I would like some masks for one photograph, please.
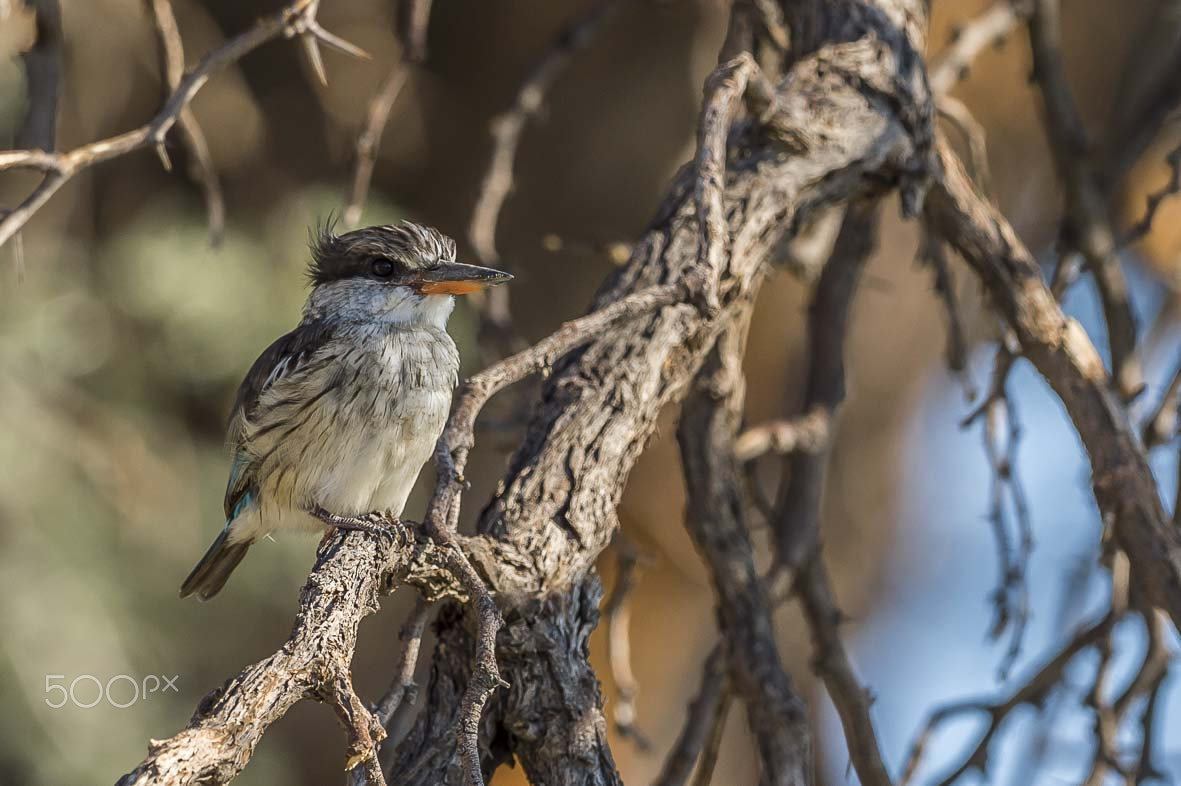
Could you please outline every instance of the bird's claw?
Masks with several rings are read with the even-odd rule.
[[[319,506],[314,506],[309,513],[329,526],[348,531],[358,531],[385,537],[396,540],[400,534],[399,527],[400,521],[395,517],[375,512],[366,514],[362,517],[342,516],[332,513]]]

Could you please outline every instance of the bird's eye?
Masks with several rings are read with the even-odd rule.
[[[392,276],[394,271],[393,263],[389,260],[384,258],[377,258],[371,261],[371,268],[373,275],[379,278],[388,278]]]

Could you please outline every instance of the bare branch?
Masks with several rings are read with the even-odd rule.
[[[634,741],[640,750],[649,750],[651,741],[638,729],[636,722],[636,700],[638,693],[638,683],[631,668],[630,623],[630,606],[628,600],[635,583],[641,557],[635,545],[621,533],[616,536],[615,545],[617,570],[614,586],[605,603],[603,612],[608,621],[607,648],[611,672],[617,694],[613,712],[615,727],[620,736]]]
[[[984,714],[989,720],[989,724],[963,761],[937,782],[942,786],[949,786],[969,770],[987,773],[990,744],[1003,723],[1014,710],[1025,704],[1040,705],[1060,683],[1066,666],[1082,651],[1095,645],[1105,637],[1116,620],[1115,615],[1107,614],[1098,621],[1080,630],[1077,634],[1005,699],[995,702],[984,700],[959,702],[943,706],[932,713],[912,744],[899,786],[905,786],[913,781],[929,740],[939,726],[954,717],[966,714]]]
[[[745,430],[735,439],[734,452],[736,460],[743,463],[753,460],[767,453],[788,454],[797,451],[812,453],[822,450],[828,441],[828,420],[821,412],[814,412],[792,419],[771,421]]]
[[[1107,201],[1092,163],[1091,145],[1062,67],[1058,0],[1035,0],[1029,26],[1035,78],[1043,99],[1048,136],[1057,170],[1066,190],[1066,216],[1063,228],[1063,254],[1080,251],[1094,278],[1103,304],[1109,339],[1113,378],[1123,399],[1130,400],[1143,388],[1142,372],[1136,357],[1136,327],[1125,280],[1117,253],[1117,240],[1107,213]]]
[[[527,124],[540,110],[550,87],[566,68],[575,52],[586,44],[619,5],[619,0],[600,0],[585,13],[569,22],[530,70],[518,89],[511,108],[492,121],[493,149],[469,223],[468,236],[481,264],[496,265],[499,261],[495,238],[501,209],[512,187],[514,163],[522,132]]]
[[[831,255],[814,290],[808,316],[808,371],[801,409],[805,416],[827,422],[829,430],[845,395],[844,349],[849,311],[862,271],[876,243],[877,206],[852,205],[847,213]],[[828,449],[788,456],[783,463],[780,503],[773,522],[777,569],[794,571],[819,548],[819,513],[829,457]]]
[[[551,86],[566,69],[577,50],[585,46],[621,4],[621,0],[601,0],[588,10],[567,23],[528,72],[518,88],[511,107],[491,122],[493,147],[470,218],[467,234],[478,261],[483,265],[495,267],[501,263],[496,244],[496,234],[501,212],[512,187],[516,156],[525,127],[540,111]],[[511,323],[508,288],[500,287],[484,293],[480,303],[482,340],[494,340],[501,357],[520,348],[522,343]]]
[[[711,735],[711,730],[724,722],[728,701],[727,674],[725,652],[722,646],[718,645],[709,654],[704,665],[699,688],[687,711],[685,723],[666,759],[660,774],[652,786],[682,786],[686,784]]]
[[[313,698],[332,705],[350,737],[346,770],[363,764],[369,771],[376,758],[376,745],[386,733],[357,697],[351,683],[350,668],[361,618],[376,610],[379,596],[408,571],[414,558],[415,537],[403,527],[399,541],[391,545],[380,538],[360,533],[326,535],[319,550],[316,565],[300,595],[300,610],[289,639],[276,653],[248,667],[204,699],[187,727],[172,738],[150,742],[148,758],[118,782],[122,786],[227,783],[246,766],[265,730],[301,699]]]
[[[6,242],[67,182],[79,172],[97,164],[151,146],[160,146],[167,134],[197,93],[214,73],[236,62],[263,44],[282,36],[323,32],[311,16],[316,4],[311,0],[295,0],[277,12],[261,19],[251,28],[206,54],[181,80],[160,111],[146,124],[123,134],[87,144],[61,154],[51,154],[35,150],[19,150],[0,153],[0,171],[18,168],[38,169],[48,173],[35,190],[15,209],[0,218],[0,246]]]
[[[58,107],[61,88],[62,62],[62,21],[59,0],[25,0],[26,4],[34,10],[36,35],[33,46],[21,54],[26,76],[28,108],[16,138],[17,147],[50,151],[55,149]]]
[[[1141,437],[1146,450],[1151,450],[1176,436],[1181,405],[1181,360],[1178,360],[1165,391],[1155,408],[1145,421],[1141,431]]]
[[[885,765],[870,714],[871,699],[856,674],[840,637],[839,626],[842,618],[820,550],[820,505],[823,497],[832,439],[831,435],[820,450],[785,457],[781,501],[771,520],[775,533],[775,573],[795,575],[793,586],[799,597],[813,642],[814,665],[841,719],[851,760],[861,782],[867,786],[889,786],[892,782]],[[823,421],[831,432],[845,394],[844,354],[849,311],[862,273],[875,246],[878,208],[876,204],[851,203],[829,258],[814,289],[808,316],[809,360],[803,407],[808,416]]]
[[[566,323],[542,341],[486,369],[463,383],[456,393],[451,415],[435,450],[435,459],[439,477],[427,513],[427,520],[438,528],[454,530],[458,521],[461,494],[466,486],[463,476],[468,455],[474,444],[474,429],[476,417],[490,398],[502,389],[535,373],[547,374],[560,357],[575,348],[594,339],[597,334],[621,321],[637,317],[674,303],[684,296],[685,288],[679,285],[662,285],[641,291],[581,318]]]
[[[755,740],[762,778],[769,784],[805,784],[810,764],[810,740],[804,706],[781,662],[776,647],[770,601],[755,564],[738,462],[734,456],[734,439],[741,421],[745,384],[741,369],[750,309],[741,312],[719,338],[694,381],[683,407],[677,432],[687,493],[685,524],[708,569],[716,598],[720,633],[727,646],[727,664],[734,689],[745,705],[750,732]]]
[[[1171,150],[1166,157],[1166,161],[1169,167],[1169,178],[1166,184],[1146,197],[1146,202],[1144,214],[1124,235],[1119,242],[1121,246],[1133,243],[1147,236],[1151,230],[1158,211],[1167,198],[1181,193],[1181,144]]]
[[[415,692],[414,677],[423,636],[431,610],[429,605],[420,597],[415,600],[415,605],[399,634],[403,648],[394,671],[395,678],[386,693],[373,709],[378,722],[388,731],[392,720],[404,702],[413,704]]]
[[[225,226],[225,205],[219,181],[205,137],[190,107],[186,106],[179,113],[176,124],[182,135],[190,155],[190,175],[200,186],[205,200],[211,245],[218,246],[223,238]],[[185,66],[183,44],[172,8],[170,0],[148,0],[161,46],[161,54],[165,69],[165,77],[168,93],[176,91],[184,75]]]
[[[757,85],[756,93],[765,97],[772,92],[750,53],[742,52],[718,66],[706,80],[703,103],[699,120],[695,161],[694,198],[698,228],[698,255],[701,263],[694,273],[704,277],[698,304],[710,314],[721,308],[718,299],[718,284],[728,250],[729,236],[723,199],[725,188],[725,168],[728,134],[735,121],[749,84],[753,82]]]
[[[1042,280],[1040,269],[1003,216],[975,191],[954,154],[941,141],[939,150],[943,173],[928,197],[926,215],[938,232],[978,273],[998,310],[1015,333],[1024,354],[1042,374],[1062,400],[1091,458],[1093,490],[1102,515],[1114,523],[1115,540],[1131,560],[1135,582],[1151,603],[1165,609],[1176,624],[1181,623],[1181,537],[1167,522],[1149,467],[1121,404],[1111,393],[1109,378],[1093,345],[1077,322],[1065,316]]]
[[[981,14],[956,28],[950,45],[933,60],[929,68],[929,77],[932,93],[943,96],[966,77],[973,61],[987,46],[999,46],[1008,36],[1032,11],[1032,0],[998,0]]]
[[[344,226],[353,227],[358,225],[367,200],[381,140],[392,109],[408,78],[413,65],[425,61],[427,31],[433,0],[400,0],[399,7],[402,11],[401,29],[402,52],[369,104],[366,120],[355,146],[355,162],[349,200],[342,214]]]
[[[922,242],[920,248],[920,259],[932,270],[934,277],[934,288],[944,305],[948,333],[946,355],[948,368],[955,374],[961,377],[969,400],[975,397],[974,385],[968,376],[967,368],[968,357],[968,347],[958,301],[949,263],[943,242],[924,224]]]

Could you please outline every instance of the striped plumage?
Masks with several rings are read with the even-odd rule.
[[[213,597],[255,540],[273,530],[321,531],[325,524],[308,512],[320,508],[338,516],[357,517],[378,510],[399,517],[420,470],[429,457],[447,416],[459,366],[458,351],[444,327],[454,304],[452,294],[508,279],[503,273],[454,263],[455,244],[434,230],[407,223],[395,227],[373,227],[337,237],[327,230],[316,239],[310,276],[314,285],[299,326],[264,350],[239,388],[227,437],[233,461],[225,498],[226,527],[181,588],[181,596]]]

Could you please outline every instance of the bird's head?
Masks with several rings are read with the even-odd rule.
[[[469,294],[509,280],[513,277],[498,270],[456,262],[456,242],[434,229],[403,220],[399,225],[372,226],[337,235],[329,222],[312,239],[312,261],[307,272],[314,288],[308,306],[315,311],[340,316],[405,323],[424,322],[442,326],[451,310],[454,295]]]

